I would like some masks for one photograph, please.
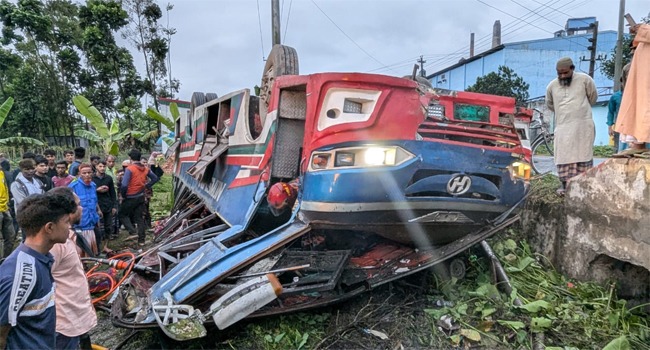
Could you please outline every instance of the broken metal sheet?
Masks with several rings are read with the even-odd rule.
[[[228,144],[222,144],[217,145],[205,154],[206,155],[202,154],[200,159],[191,167],[187,171],[187,173],[195,178],[200,181],[203,179],[205,171],[208,165],[214,161],[225,152],[228,148]],[[209,174],[210,176],[213,174]]]
[[[186,258],[152,287],[150,293],[150,300],[154,306],[159,301],[165,300],[164,293],[169,291],[175,303],[182,303],[237,270],[282,246],[288,242],[299,237],[310,230],[309,225],[297,220],[285,225],[262,236],[228,248],[221,243],[221,235],[214,238]],[[229,231],[239,231],[242,227],[233,227],[222,234],[229,237]]]

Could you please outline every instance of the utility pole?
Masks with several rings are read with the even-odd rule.
[[[427,61],[423,60],[423,55],[421,55],[419,61],[418,59],[418,63],[420,64],[420,76],[422,77],[426,77],[426,71],[424,69],[424,64]]]
[[[589,25],[593,27],[592,38],[587,39],[591,43],[589,47],[587,48],[591,53],[589,61],[589,76],[593,78],[595,66],[596,58],[597,42],[598,34],[598,21],[593,22],[595,23]]]
[[[281,44],[280,29],[280,11],[279,0],[271,0],[272,10],[272,45]]]
[[[614,87],[613,91],[620,91],[621,87],[622,66],[622,62],[623,54],[622,49],[624,25],[623,23],[624,19],[625,7],[625,0],[620,0],[619,8],[618,27],[618,32],[616,50],[615,64],[614,77]]]

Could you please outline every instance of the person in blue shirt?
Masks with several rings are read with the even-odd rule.
[[[69,184],[68,187],[71,188],[80,199],[83,210],[80,222],[73,227],[81,231],[82,236],[95,255],[99,253],[98,249],[101,245],[101,233],[96,228],[102,213],[98,203],[97,189],[96,184],[92,181],[93,175],[92,166],[87,163],[82,163],[79,167],[79,179]]]
[[[621,152],[627,148],[627,143],[623,142],[620,142],[620,134],[614,130],[614,128],[620,107],[624,88],[627,78],[629,71],[629,64],[623,68],[622,77],[620,78],[621,84],[621,89],[618,91],[612,94],[608,103],[608,113],[607,118],[608,132],[610,137],[614,136],[614,147],[617,152]]]
[[[50,269],[53,262],[52,256],[49,252],[55,244],[66,242],[70,226],[70,215],[76,211],[76,203],[65,196],[54,193],[31,195],[21,203],[17,218],[19,225],[26,234],[25,240],[0,266],[0,349],[55,349],[56,330],[55,293],[53,280]]]
[[[78,176],[79,166],[82,164],[85,157],[86,151],[84,147],[78,147],[74,149],[74,154],[75,158],[74,162],[72,162],[68,170],[68,173],[73,176]]]

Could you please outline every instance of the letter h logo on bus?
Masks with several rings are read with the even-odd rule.
[[[464,194],[470,189],[472,181],[470,177],[466,175],[462,174],[457,174],[452,176],[447,185],[447,192],[452,195],[457,196]]]

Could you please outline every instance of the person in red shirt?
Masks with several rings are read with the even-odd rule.
[[[126,168],[120,188],[123,200],[119,209],[119,214],[120,220],[131,236],[137,233],[139,246],[143,246],[145,242],[145,225],[144,221],[145,199],[145,188],[151,188],[159,179],[157,176],[141,163],[142,154],[139,150],[133,149],[128,153],[132,163]],[[137,229],[133,226],[135,222]]]
[[[56,167],[57,175],[52,177],[52,181],[55,187],[66,187],[73,181],[74,177],[68,174],[67,171],[68,163],[64,160],[63,160],[56,163]]]

